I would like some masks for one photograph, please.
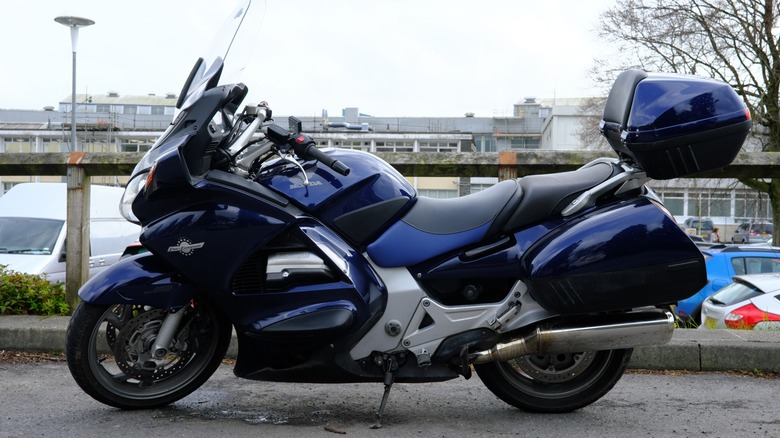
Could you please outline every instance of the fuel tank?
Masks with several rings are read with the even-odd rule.
[[[308,178],[307,186],[299,168],[290,163],[280,160],[265,167],[256,177],[255,181],[289,199],[301,209],[312,214],[328,226],[336,230],[349,241],[358,246],[367,245],[410,208],[416,198],[416,191],[407,180],[385,161],[371,154],[354,150],[329,148],[322,151],[347,165],[351,170],[348,176],[343,176],[316,162],[310,161],[302,163]]]

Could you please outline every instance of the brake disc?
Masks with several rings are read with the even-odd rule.
[[[114,343],[113,350],[117,365],[128,378],[135,379],[148,383],[166,378],[184,368],[193,354],[191,350],[178,348],[169,350],[167,355],[161,358],[153,358],[152,351],[158,332],[167,313],[160,309],[155,309],[143,313],[127,322],[118,334]],[[179,345],[175,341],[172,345]]]
[[[536,380],[547,383],[561,383],[575,378],[591,364],[597,352],[589,352],[567,353],[553,354],[541,356],[537,355],[530,355],[524,356],[514,359],[517,370]]]

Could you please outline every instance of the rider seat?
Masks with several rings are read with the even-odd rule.
[[[518,179],[504,181],[486,190],[462,197],[449,199],[437,199],[418,197],[415,204],[400,221],[394,224],[367,248],[368,255],[380,266],[387,267],[410,266],[444,253],[501,236],[560,213],[562,209],[582,192],[604,181],[613,175],[616,167],[607,163],[598,163],[575,171],[544,175],[533,175]]]

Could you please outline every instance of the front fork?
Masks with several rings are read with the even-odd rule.
[[[185,307],[173,312],[167,313],[158,333],[151,351],[152,357],[155,359],[161,359],[167,355],[172,341],[177,329],[181,323],[186,307]]]

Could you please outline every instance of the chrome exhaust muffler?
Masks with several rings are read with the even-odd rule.
[[[618,349],[652,345],[661,345],[669,342],[672,336],[674,327],[674,317],[669,311],[652,310],[605,316],[591,317],[581,321],[577,324],[546,328],[537,327],[534,331],[524,336],[505,343],[500,343],[489,349],[470,355],[471,363],[478,364],[496,361],[507,361],[524,355],[541,355]]]

